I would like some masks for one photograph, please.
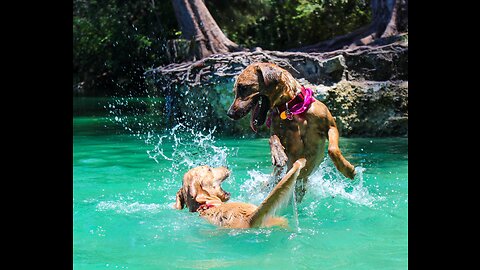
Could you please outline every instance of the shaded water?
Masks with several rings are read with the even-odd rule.
[[[74,202],[73,207],[74,269],[81,269],[408,269],[408,140],[404,138],[341,138],[340,146],[346,158],[359,167],[359,174],[353,182],[340,175],[327,157],[319,169],[311,178],[307,194],[295,210],[291,204],[280,212],[289,219],[290,230],[278,228],[237,230],[216,228],[187,210],[179,211],[172,208],[183,174],[193,166],[206,164],[214,166],[227,165],[233,172],[222,186],[233,195],[230,201],[244,201],[258,204],[267,195],[260,190],[263,181],[268,179],[271,169],[268,140],[264,138],[247,138],[217,137],[214,130],[193,130],[179,125],[163,133],[144,133],[133,136],[128,128],[114,129],[110,117],[74,117],[73,160]]]

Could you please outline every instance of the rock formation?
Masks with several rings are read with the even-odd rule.
[[[184,123],[190,123],[200,128],[215,128],[222,133],[248,134],[252,132],[248,126],[248,117],[239,121],[232,121],[225,114],[233,98],[232,87],[236,77],[245,67],[254,62],[272,62],[286,69],[304,85],[313,89],[316,97],[327,105],[336,119],[342,136],[408,136],[408,35],[398,37],[397,41],[385,45],[375,46],[364,46],[324,53],[313,53],[266,51],[259,49],[249,52],[240,52],[213,55],[193,63],[174,64],[146,71],[146,77],[159,95],[165,98],[165,112],[164,117],[167,123],[173,124],[177,121]],[[264,125],[259,131],[262,136],[267,130]]]

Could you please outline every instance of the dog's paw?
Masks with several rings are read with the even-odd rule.
[[[354,180],[355,174],[356,176],[356,171],[354,166],[351,166],[351,169],[350,167],[348,168],[346,173],[345,174],[346,177],[352,180]]]
[[[301,158],[299,159],[294,163],[298,164],[300,170],[301,169],[304,167],[305,167],[306,163],[306,159],[305,158]]]
[[[277,135],[272,135],[269,141],[270,146],[271,150],[272,165],[279,167],[282,167],[286,165],[288,158],[285,152],[284,147],[281,143],[280,140]]]

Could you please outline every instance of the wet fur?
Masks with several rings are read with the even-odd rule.
[[[192,212],[197,211],[204,219],[217,226],[228,228],[241,228],[264,227],[276,226],[287,227],[288,223],[286,219],[282,217],[275,217],[274,215],[279,206],[288,200],[293,191],[296,180],[301,170],[305,165],[305,159],[300,159],[294,163],[290,170],[270,193],[264,201],[258,207],[252,204],[241,202],[225,202],[230,198],[223,189],[219,189],[214,183],[221,183],[228,177],[229,173],[225,167],[211,168],[207,166],[203,166],[192,169],[185,174],[183,184],[177,193],[175,208],[180,210],[186,206]],[[219,178],[214,178],[210,171],[215,170],[222,172]]]
[[[328,153],[336,167],[344,176],[353,179],[355,175],[354,166],[344,158],[338,145],[339,135],[335,120],[326,106],[321,102],[315,99],[307,111],[300,115],[294,115],[292,120],[281,120],[278,114],[273,116],[270,131],[270,142],[272,162],[275,167],[274,174],[279,179],[281,167],[287,165],[288,169],[292,167],[294,161],[304,157],[307,161],[306,165],[299,176],[296,197],[300,202],[305,192],[308,177],[323,160],[325,146],[325,142],[328,138]],[[242,118],[257,105],[253,104],[262,96],[268,101],[270,112],[276,107],[289,101],[301,91],[301,85],[289,72],[274,64],[268,63],[255,63],[250,65],[238,76],[234,86],[235,98],[227,113],[229,117],[235,120]],[[261,121],[251,121],[252,130],[256,131],[256,124],[262,125]],[[265,119],[258,116],[260,120]]]

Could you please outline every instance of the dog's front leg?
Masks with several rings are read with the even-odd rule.
[[[276,167],[281,167],[285,166],[288,159],[288,158],[284,150],[285,149],[283,145],[281,144],[280,140],[277,135],[273,134],[270,138],[269,141],[271,152],[272,164]]]
[[[271,152],[272,165],[274,166],[273,177],[274,181],[274,184],[278,183],[282,177],[282,173],[285,166],[287,162],[288,158],[285,152],[284,147],[281,143],[280,140],[277,135],[273,134],[270,138],[269,141]]]
[[[338,129],[334,126],[329,127],[328,136],[329,144],[328,149],[328,153],[333,162],[338,170],[346,177],[352,179],[354,178],[355,174],[354,166],[350,164],[350,162],[345,159],[342,154],[338,145],[339,139],[339,134]]]

